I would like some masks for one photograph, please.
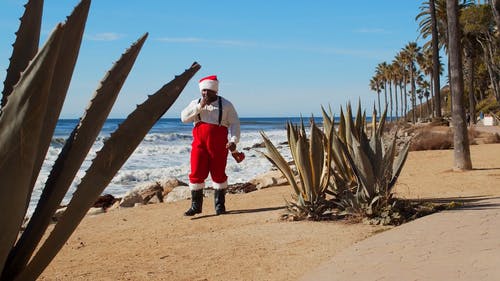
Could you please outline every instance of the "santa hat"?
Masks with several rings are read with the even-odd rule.
[[[217,92],[218,92],[218,82],[216,74],[202,78],[199,82],[199,87],[200,91],[203,91],[205,89],[211,90]]]

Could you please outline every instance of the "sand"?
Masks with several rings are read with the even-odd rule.
[[[245,194],[228,195],[226,204],[229,214],[220,216],[214,216],[213,198],[205,198],[203,213],[193,218],[184,217],[183,212],[190,206],[190,201],[156,204],[127,209],[123,208],[105,214],[86,217],[61,251],[41,276],[40,280],[297,280],[312,270],[332,260],[336,255],[361,243],[369,237],[377,237],[397,230],[405,225],[394,228],[342,222],[286,222],[279,219],[284,210],[285,200],[290,198],[291,190],[290,186],[278,186]],[[500,144],[483,144],[470,146],[474,170],[465,172],[452,172],[453,150],[411,152],[396,187],[396,195],[406,198],[437,198],[476,199],[480,197],[492,198],[500,195]],[[412,222],[418,230],[419,220]]]

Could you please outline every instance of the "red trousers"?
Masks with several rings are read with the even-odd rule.
[[[228,149],[226,148],[228,131],[227,127],[208,123],[198,122],[193,129],[193,140],[190,160],[191,162],[191,172],[189,175],[191,189],[199,189],[203,188],[205,180],[210,172],[210,174],[215,187],[224,188],[227,184],[227,176],[225,172],[227,161]]]

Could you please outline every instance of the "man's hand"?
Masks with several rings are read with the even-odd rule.
[[[233,142],[229,142],[226,144],[226,148],[230,150],[231,151],[235,151],[236,149],[236,144]]]
[[[207,99],[206,97],[202,97],[201,101],[200,102],[200,107],[203,109],[208,103]]]
[[[202,94],[202,98],[200,102],[201,109],[202,108],[203,108],[207,105],[217,100],[217,92],[205,89],[204,89],[201,94]]]

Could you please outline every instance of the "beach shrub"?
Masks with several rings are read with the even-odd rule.
[[[500,143],[500,135],[497,133],[490,133],[492,134],[488,134],[484,141],[485,144],[489,144]]]
[[[435,150],[440,150],[451,149],[453,146],[453,135],[452,130],[448,128],[444,131],[434,129],[437,128],[432,126],[428,127],[426,126],[415,131],[414,136],[411,143],[410,151]]]
[[[414,130],[413,134],[414,136],[411,143],[410,147],[410,151],[435,150],[445,150],[453,148],[453,132],[452,128],[448,127],[432,126],[424,126]],[[469,143],[473,145],[477,144],[476,138],[480,137],[480,132],[472,127],[468,128],[468,135]]]
[[[64,213],[45,240],[41,240],[52,218],[101,129],[123,84],[135,61],[147,37],[147,33],[140,37],[121,57],[112,67],[100,83],[78,124],[66,141],[48,177],[37,205],[24,231],[20,233],[35,183],[46,155],[73,74],[90,5],[90,0],[82,0],[65,22],[57,25],[43,47],[38,51],[43,5],[43,1],[31,0],[25,6],[25,11],[20,22],[4,84],[0,114],[0,204],[4,211],[0,213],[0,280],[35,280],[43,271],[63,246],[92,205],[154,124],[173,104],[189,81],[200,68],[197,63],[152,94],[132,112],[106,141],[81,180]]]

